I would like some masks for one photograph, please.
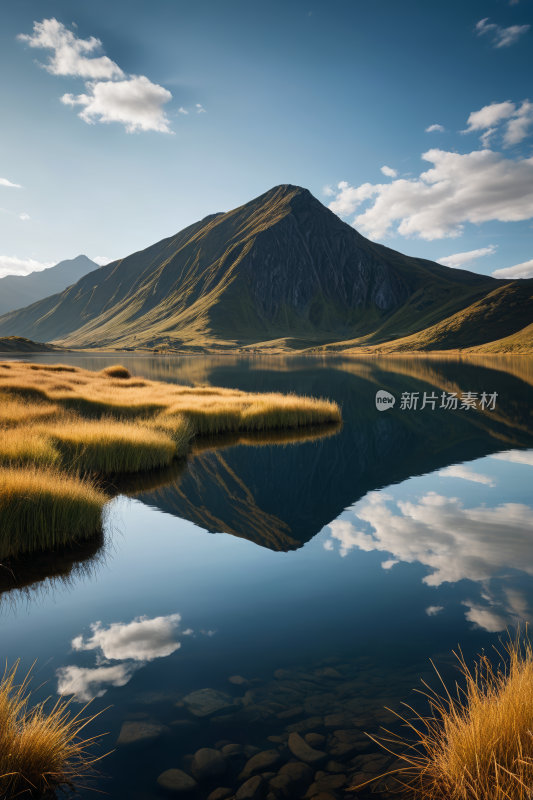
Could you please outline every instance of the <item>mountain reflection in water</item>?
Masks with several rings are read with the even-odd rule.
[[[533,367],[532,358],[364,357],[162,357],[119,357],[134,375],[186,384],[202,383],[254,391],[278,391],[329,397],[342,405],[344,425],[318,429],[197,439],[187,461],[176,462],[167,469],[118,482],[114,489],[161,511],[189,521],[210,532],[232,534],[274,551],[297,550],[329,524],[332,532],[327,549],[338,546],[344,554],[354,547],[391,553],[390,563],[416,560],[432,569],[425,582],[431,585],[468,578],[480,582],[490,580],[503,568],[533,572],[531,509],[502,503],[491,508],[464,509],[460,502],[429,493],[409,506],[392,506],[385,496],[372,493],[428,472],[491,486],[492,478],[467,464],[484,456],[528,464],[532,455],[523,449],[533,447],[533,421],[530,408]],[[4,607],[56,587],[69,587],[99,567],[105,549],[102,542],[84,545],[79,552],[56,553],[13,565],[3,576],[0,591]],[[429,409],[401,410],[399,400],[403,392],[434,392],[497,392],[498,398],[494,411]],[[506,594],[502,612],[493,612],[492,622],[471,602],[471,620],[494,626],[517,615],[521,600]],[[63,355],[61,361],[99,370],[118,357]],[[382,413],[376,409],[375,394],[381,388],[398,398],[394,407]],[[366,497],[352,520],[335,521],[344,511]]]

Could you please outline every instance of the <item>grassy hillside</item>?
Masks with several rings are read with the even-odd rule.
[[[289,350],[329,346],[338,342],[366,347],[419,332],[469,308],[505,282],[409,257],[366,239],[300,187],[286,185],[275,188],[239,208],[224,214],[214,214],[153,246],[89,273],[67,290],[18,311],[0,317],[0,335],[16,335],[76,348],[100,348],[107,347],[196,351],[256,348]]]
[[[64,348],[59,347],[48,343],[35,342],[25,338],[16,336],[11,336],[7,337],[0,337],[0,353],[25,353],[48,352],[64,352]]]

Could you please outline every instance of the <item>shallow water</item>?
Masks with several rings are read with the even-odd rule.
[[[35,661],[36,699],[75,689],[79,700],[93,697],[92,712],[111,706],[92,724],[91,733],[106,732],[100,753],[114,748],[120,734],[135,731],[130,722],[151,724],[154,740],[120,745],[101,764],[102,775],[90,785],[120,800],[144,800],[165,796],[156,779],[164,770],[184,767],[183,756],[224,740],[271,750],[279,745],[266,737],[283,735],[287,726],[317,717],[308,729],[330,735],[340,723],[323,718],[343,713],[346,727],[377,733],[380,724],[392,725],[382,707],[399,709],[401,700],[424,708],[424,700],[413,693],[424,677],[436,686],[429,658],[434,660],[447,680],[455,680],[452,651],[459,644],[469,662],[481,649],[490,650],[505,629],[530,620],[533,601],[533,473],[532,358],[391,358],[66,356],[60,361],[95,369],[120,361],[136,375],[181,383],[205,383],[254,391],[275,390],[329,397],[343,404],[343,428],[290,443],[285,435],[276,443],[221,439],[198,443],[186,465],[142,479],[112,505],[106,538],[73,554],[37,561],[16,589],[0,583],[1,657],[11,663],[20,657],[23,671]],[[440,408],[442,393],[497,394],[493,410]],[[188,695],[207,688],[229,696],[211,716],[194,716]],[[396,396],[395,408],[378,412],[374,397],[380,388]],[[216,786],[230,786],[241,765],[201,789],[204,797]],[[401,395],[419,393],[417,408],[401,408]],[[435,407],[420,408],[424,392],[437,396]],[[299,717],[277,718],[290,707],[304,707]],[[253,683],[235,684],[227,680],[236,674]],[[30,359],[55,364],[57,354]],[[272,673],[281,668],[291,672],[278,679]],[[342,678],[319,671],[333,668]]]

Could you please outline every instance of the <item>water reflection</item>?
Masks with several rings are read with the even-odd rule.
[[[58,693],[62,695],[76,695],[75,699],[79,702],[87,702],[93,698],[103,696],[110,686],[118,687],[124,686],[138,669],[157,658],[169,656],[181,648],[181,642],[177,640],[181,615],[177,613],[169,615],[156,617],[151,619],[145,616],[137,618],[129,623],[116,622],[104,627],[101,622],[92,623],[90,627],[92,635],[86,638],[80,634],[71,641],[73,651],[95,651],[97,667],[80,667],[76,665],[70,665],[59,668],[56,672],[58,679]],[[191,635],[194,631],[188,629],[181,631],[181,635]],[[118,661],[123,663],[110,664],[109,661]]]

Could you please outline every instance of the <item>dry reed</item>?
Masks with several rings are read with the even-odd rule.
[[[428,696],[432,714],[428,719],[417,714],[415,720],[403,720],[418,737],[401,758],[405,765],[393,773],[397,784],[410,797],[425,800],[530,800],[533,796],[533,651],[528,636],[521,637],[519,632],[504,645],[505,656],[495,669],[486,654],[481,655],[472,673],[460,652],[458,656],[462,687],[458,687],[456,699],[446,689],[443,698],[430,689]],[[401,736],[383,741],[405,744]]]
[[[83,719],[81,715],[83,711],[71,718],[67,701],[59,700],[49,712],[45,712],[45,702],[29,708],[29,674],[20,685],[14,684],[18,662],[11,668],[6,668],[0,684],[0,795],[4,798],[13,798],[20,795],[33,797],[42,795],[61,785],[66,785],[73,788],[74,781],[87,775],[96,759],[91,759],[88,754],[88,748],[97,738],[80,740],[81,730],[95,717]]]

